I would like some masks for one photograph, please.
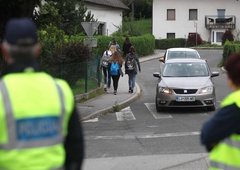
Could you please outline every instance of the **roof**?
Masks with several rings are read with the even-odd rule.
[[[197,51],[195,49],[187,48],[170,48],[167,50],[172,51]]]
[[[198,58],[200,59],[195,58],[191,59],[193,58],[180,58],[176,59],[171,59],[166,61],[166,63],[195,63],[193,62],[201,63],[205,63],[208,62],[204,59],[202,59]]]
[[[84,0],[84,2],[85,2],[98,5],[106,6],[115,8],[126,9],[126,10],[129,9],[121,0]]]

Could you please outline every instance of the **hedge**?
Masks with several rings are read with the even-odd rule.
[[[185,47],[186,45],[186,39],[182,38],[169,38],[167,39],[156,39],[155,42],[155,48],[158,49],[166,49],[176,47]]]

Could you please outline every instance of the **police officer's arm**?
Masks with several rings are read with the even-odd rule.
[[[216,114],[203,125],[200,138],[201,138],[201,144],[205,145],[207,150],[209,151],[218,143],[222,140],[228,137],[232,134],[235,133],[239,133],[240,135],[240,113],[239,115],[240,109],[234,104],[233,104],[219,110]]]
[[[84,147],[83,132],[79,116],[79,115],[77,110],[75,106],[74,109],[69,120],[68,127],[68,133],[64,144],[66,152],[65,169],[63,170],[80,170],[83,161],[84,155]]]

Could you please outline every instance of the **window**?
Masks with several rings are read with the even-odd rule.
[[[189,20],[197,20],[198,18],[197,11],[198,13],[197,9],[189,9]]]
[[[175,9],[167,9],[167,20],[175,20]]]
[[[175,33],[167,33],[167,38],[175,38]]]
[[[218,17],[220,18],[224,18],[225,16],[225,9],[217,9]]]

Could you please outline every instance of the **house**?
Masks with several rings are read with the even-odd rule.
[[[86,6],[88,11],[89,11],[94,15],[94,19],[97,19],[98,22],[100,22],[100,24],[98,28],[98,34],[108,36],[115,32],[122,26],[123,12],[124,10],[128,10],[129,8],[120,0],[84,0],[85,6]]]
[[[187,38],[189,34],[194,34],[198,33],[204,41],[210,42],[212,44],[217,44],[221,45],[221,39],[222,35],[227,29],[231,29],[234,36],[237,37],[240,26],[239,24],[240,14],[239,9],[240,5],[240,1],[236,0],[176,0],[153,0],[153,17],[152,32],[156,39],[175,38]]]

